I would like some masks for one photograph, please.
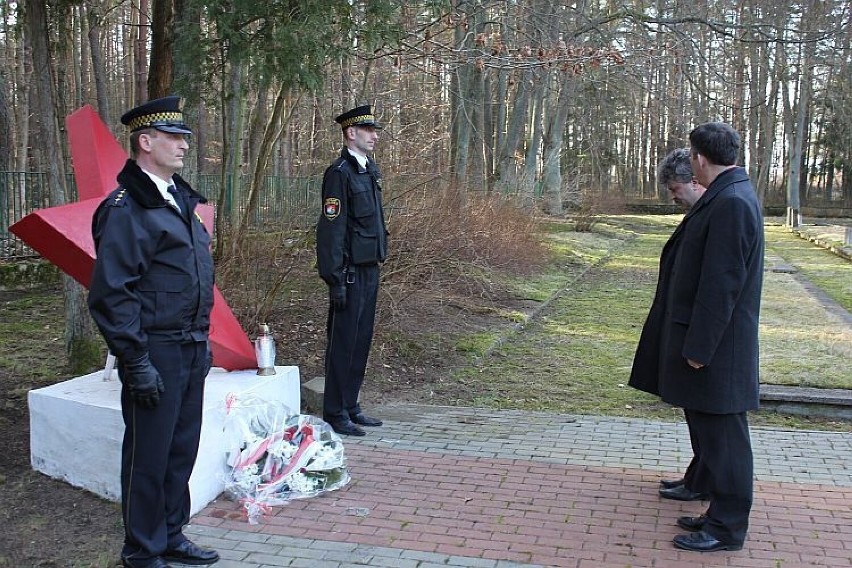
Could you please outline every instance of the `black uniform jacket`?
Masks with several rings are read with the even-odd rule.
[[[90,311],[110,349],[119,359],[137,356],[147,352],[149,339],[161,341],[203,341],[207,339],[213,302],[214,269],[210,250],[211,237],[195,209],[197,204],[207,201],[176,174],[173,179],[178,189],[183,191],[189,206],[188,215],[184,216],[166,201],[148,175],[129,159],[118,176],[119,186],[100,204],[93,217],[92,229],[97,256],[91,281],[88,300]]]
[[[366,168],[362,168],[346,147],[342,149],[341,156],[325,171],[322,189],[322,208],[317,227],[317,263],[320,277],[331,287],[344,285],[346,279],[345,270],[352,265],[373,265],[383,262],[387,256],[387,233],[382,204],[381,174],[375,162],[370,160]]]
[[[759,382],[758,326],[764,255],[763,221],[760,206],[748,177],[742,168],[732,168],[719,175],[683,219],[663,249],[656,295],[643,329],[634,360],[629,384],[637,389],[660,395],[665,402],[684,408],[709,413],[738,413],[758,408]],[[687,358],[703,364],[702,369],[693,369],[687,362]]]

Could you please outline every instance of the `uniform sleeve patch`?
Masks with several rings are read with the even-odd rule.
[[[340,211],[340,200],[336,198],[326,198],[323,205],[323,213],[326,218],[331,221],[335,219],[339,215]]]

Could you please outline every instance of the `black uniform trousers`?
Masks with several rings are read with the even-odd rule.
[[[348,420],[352,416],[361,412],[358,398],[363,381],[374,330],[376,303],[380,277],[378,265],[349,266],[347,285],[347,300],[345,309],[336,311],[330,301],[327,323],[327,344],[325,358],[325,376],[323,410],[323,418],[328,422]]]
[[[707,491],[710,496],[710,504],[706,513],[707,519],[704,530],[718,540],[728,544],[743,544],[747,533],[749,516],[753,500],[753,458],[748,424],[747,413],[723,414],[712,414],[686,409],[689,424],[697,439],[700,453],[693,481],[694,490]]]
[[[149,339],[149,356],[165,385],[158,405],[152,409],[145,409],[133,403],[126,388],[122,388],[121,401],[125,430],[122,448],[121,482],[122,486],[122,511],[125,529],[125,541],[121,557],[143,563],[186,541],[181,529],[190,519],[190,497],[188,483],[196,458],[201,430],[204,386],[207,368],[207,342],[159,342]]]

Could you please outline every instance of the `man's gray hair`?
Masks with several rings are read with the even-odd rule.
[[[658,183],[666,187],[671,182],[689,183],[693,177],[693,173],[690,161],[690,152],[689,148],[680,148],[672,151],[663,158],[658,167]]]

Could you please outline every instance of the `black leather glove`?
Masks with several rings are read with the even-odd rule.
[[[347,290],[345,285],[338,286],[330,287],[330,296],[333,307],[335,311],[341,311],[345,310],[347,301]]]
[[[122,361],[124,371],[122,380],[134,402],[143,408],[151,409],[159,405],[160,394],[164,392],[164,384],[157,370],[150,362],[149,355],[146,353],[138,357]]]

